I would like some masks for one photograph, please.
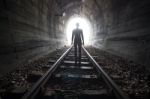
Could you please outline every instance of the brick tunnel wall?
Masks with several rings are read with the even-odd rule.
[[[150,71],[150,66],[149,68],[150,62],[150,13],[150,1],[148,0],[113,0],[109,1],[105,0],[94,0],[96,1],[95,6],[97,6],[97,8],[95,8],[95,12],[100,12],[96,14],[95,14],[94,18],[95,22],[95,28],[94,26],[96,36],[94,37],[97,37],[94,46],[98,47],[100,48],[103,44],[103,48],[111,53],[127,58],[127,59],[136,61],[138,63],[146,65]]]
[[[15,67],[20,65],[21,63],[26,62],[39,57],[52,51],[56,49],[57,48],[62,47],[65,43],[64,38],[65,35],[62,30],[63,27],[61,22],[61,17],[55,15],[54,11],[52,10],[54,5],[52,2],[54,0],[4,0],[0,0],[0,74],[6,73],[15,68]]]

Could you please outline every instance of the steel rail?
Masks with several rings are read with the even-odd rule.
[[[26,93],[22,98],[23,99],[34,99],[34,98],[36,95],[48,80],[51,75],[54,71],[59,65],[64,58],[70,51],[72,49],[72,45],[57,61],[51,66],[48,70],[37,82],[38,83],[34,83],[36,84],[31,88],[31,90]]]
[[[108,75],[101,67],[93,58],[84,47],[83,45],[82,47],[83,49],[86,54],[94,66],[96,66],[96,67],[100,73],[101,75],[102,73],[102,77],[106,83],[107,83],[110,88],[112,88],[112,90],[115,94],[118,99],[130,99],[129,96],[122,92],[122,91],[117,85]]]

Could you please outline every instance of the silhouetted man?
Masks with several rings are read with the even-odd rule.
[[[75,51],[74,54],[75,52],[75,65],[77,65],[77,51],[78,49],[78,53],[79,57],[78,59],[79,63],[80,66],[81,62],[81,45],[83,44],[84,46],[84,40],[83,33],[82,29],[79,29],[79,23],[76,23],[76,30],[75,28],[72,32],[72,43],[74,43],[74,47]]]

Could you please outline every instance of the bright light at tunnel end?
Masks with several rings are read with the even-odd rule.
[[[68,45],[71,45],[72,33],[73,29],[77,28],[76,27],[76,23],[79,23],[80,24],[79,28],[83,30],[84,40],[85,45],[89,45],[90,41],[91,31],[91,27],[90,23],[87,19],[79,17],[74,17],[72,18],[71,18],[68,20],[66,28],[67,40]]]

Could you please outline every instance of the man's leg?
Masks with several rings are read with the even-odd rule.
[[[77,64],[77,44],[74,44],[74,49],[75,61],[75,67]]]
[[[81,43],[78,44],[78,49],[79,51],[78,50],[79,54],[79,66],[81,66]]]

